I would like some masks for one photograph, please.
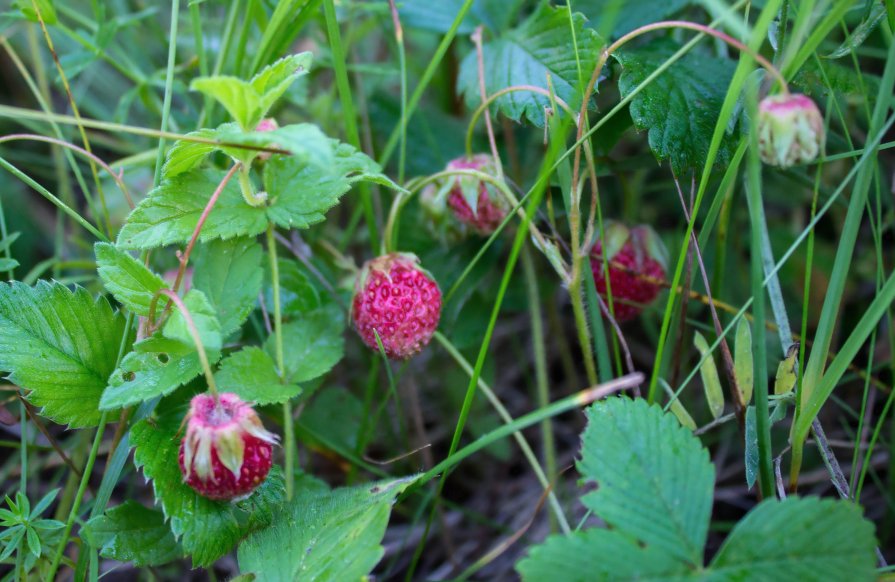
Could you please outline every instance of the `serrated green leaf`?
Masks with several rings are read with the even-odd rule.
[[[18,282],[0,285],[0,369],[9,372],[9,381],[31,391],[27,399],[43,408],[42,414],[56,422],[78,428],[96,426],[101,416],[98,405],[108,377],[114,368],[121,343],[125,333],[124,318],[113,310],[104,298],[95,299],[85,290],[78,287],[73,291],[58,283],[41,282],[32,288]]]
[[[635,580],[646,579],[677,580],[686,578],[689,573],[685,564],[651,546],[641,547],[636,541],[619,532],[595,528],[566,535],[551,535],[544,543],[531,547],[528,555],[517,564],[516,568],[524,582],[545,582],[556,579],[559,572],[563,582],[594,582],[612,580]]]
[[[204,293],[197,289],[192,289],[183,297],[183,302],[195,325],[200,340],[206,351],[219,351],[222,346],[221,326],[215,310]],[[196,346],[195,342],[183,313],[175,306],[168,320],[161,331],[165,337],[179,341],[189,346]]]
[[[152,190],[129,216],[119,234],[117,244],[124,249],[147,249],[177,243],[188,243],[201,215],[210,198],[224,177],[224,172],[209,169],[196,170],[176,176]],[[264,208],[249,206],[243,199],[235,180],[231,180],[225,187],[202,229],[199,240],[204,242],[216,239],[227,239],[242,236],[253,236],[265,231],[267,224]]]
[[[263,250],[255,240],[246,238],[212,241],[197,248],[194,254],[194,270],[192,282],[193,288],[203,292],[213,307],[220,322],[222,337],[226,338],[240,327],[254,308],[263,280]]]
[[[573,4],[574,8],[582,12],[588,19],[588,25],[603,34],[611,30],[611,37],[617,38],[635,29],[650,23],[666,20],[692,3],[690,0],[590,0],[586,2],[580,2]]]
[[[343,335],[345,324],[342,314],[336,309],[323,308],[304,315],[294,321],[283,326],[283,344],[288,347],[285,353],[286,381],[290,383],[298,383],[310,381],[328,372],[344,356],[344,339]],[[273,335],[265,343],[264,348],[272,357],[275,353],[275,341]]]
[[[100,401],[100,408],[104,410],[112,410],[136,404],[155,397],[168,394],[180,386],[185,384],[202,372],[200,361],[193,345],[159,336],[153,336],[134,345],[134,350],[126,355],[118,368],[110,375],[108,386],[104,392]],[[215,362],[219,356],[219,351],[209,350],[207,354],[211,363]]]
[[[106,289],[123,305],[136,314],[142,316],[148,316],[152,300],[158,291],[167,287],[162,278],[152,272],[142,263],[126,252],[108,243],[96,243],[94,248],[97,261],[98,272]]]
[[[168,151],[162,170],[162,177],[167,179],[189,171],[199,166],[206,157],[219,148],[216,144],[189,141],[185,140],[178,140]],[[185,135],[210,139],[217,139],[218,135],[217,129],[203,128]]]
[[[268,215],[273,222],[285,228],[305,228],[325,220],[325,212],[337,204],[339,200],[352,186],[344,167],[347,158],[365,156],[355,151],[349,156],[345,156],[344,150],[337,153],[337,166],[332,168],[322,168],[308,164],[292,157],[277,156],[268,161],[264,170],[264,184],[270,200]]]
[[[716,579],[733,580],[875,580],[875,542],[873,524],[862,517],[860,509],[850,502],[791,497],[783,501],[765,500],[737,524],[711,563],[712,573]]]
[[[291,85],[297,78],[308,73],[312,63],[312,53],[307,51],[284,57],[267,66],[251,79],[250,84],[258,96],[260,105],[264,113],[262,117]]]
[[[511,86],[532,85],[548,89],[546,76],[550,76],[555,94],[575,108],[580,107],[580,95],[595,66],[602,43],[595,31],[584,26],[585,19],[580,13],[569,14],[567,7],[553,7],[547,2],[541,2],[535,12],[519,26],[483,46],[484,76],[487,95]],[[500,112],[516,121],[524,117],[532,123],[540,127],[544,125],[544,108],[551,106],[547,96],[530,92],[513,92],[496,99],[495,104]],[[481,102],[477,53],[473,50],[463,60],[458,78],[458,91],[463,92],[469,107],[477,107]]]
[[[258,147],[270,147],[289,151],[294,158],[302,162],[325,168],[331,166],[333,159],[333,142],[316,125],[304,123],[284,126],[275,130],[263,132],[250,131],[246,132],[240,131],[232,124],[227,124],[219,129],[217,137],[223,142]],[[234,147],[224,146],[220,149],[235,159],[247,164],[260,152],[254,150],[239,149]]]
[[[747,405],[750,403],[752,397],[754,381],[752,342],[751,326],[745,318],[741,318],[738,322],[736,332],[734,363],[734,372],[737,382],[737,386],[743,399],[743,403]]]
[[[197,566],[207,566],[233,549],[236,543],[251,531],[267,523],[265,517],[278,514],[275,508],[284,498],[282,472],[275,466],[265,482],[245,501],[239,504],[213,501],[200,496],[184,483],[177,461],[180,440],[178,432],[189,404],[185,399],[169,398],[161,402],[153,416],[136,423],[131,430],[131,442],[135,447],[134,462],[152,482],[156,500],[160,504],[174,534]],[[249,509],[256,505],[257,512]]]
[[[250,84],[236,77],[222,75],[196,78],[190,83],[190,90],[198,91],[214,99],[224,107],[239,126],[247,130],[253,129],[264,116],[260,97]]]
[[[675,173],[682,175],[692,169],[702,171],[721,107],[736,66],[732,60],[710,57],[692,50],[656,78],[631,101],[630,108],[631,116],[637,128],[648,130],[649,144],[658,161],[669,160]],[[613,56],[624,66],[619,80],[619,88],[623,98],[630,93],[681,47],[669,38],[658,38],[644,45],[616,52]],[[729,136],[722,141],[716,162],[719,166],[727,163],[730,158],[733,140]]]
[[[277,515],[270,526],[252,535],[240,545],[237,553],[240,572],[253,572],[261,579],[273,582],[299,580],[310,582],[336,580],[360,580],[372,570],[382,557],[384,550],[380,544],[388,523],[391,507],[396,496],[412,483],[414,477],[333,490],[323,494],[299,490],[295,499]]]
[[[302,393],[302,388],[294,384],[284,385],[279,378],[274,361],[264,350],[254,346],[250,346],[232,354],[221,362],[221,366],[215,377],[220,392],[233,392],[245,400],[262,405],[287,401]]]
[[[245,130],[254,129],[277,99],[287,90],[294,80],[308,72],[310,68],[312,57],[308,51],[298,54],[285,57],[268,66],[248,82],[232,76],[216,76],[196,78],[191,82],[190,89],[199,91],[206,95],[215,99],[224,106],[236,122]]]
[[[93,518],[81,530],[93,547],[98,548],[101,556],[123,562],[132,562],[138,566],[156,566],[165,564],[183,556],[183,552],[167,524],[161,511],[148,508],[134,501],[129,501],[108,510],[104,514]]]
[[[659,407],[647,405],[645,401],[614,398],[587,408],[588,425],[582,437],[582,458],[577,464],[578,470],[586,480],[598,482],[598,489],[582,497],[582,502],[618,531],[694,567],[702,565],[704,547],[711,513],[714,470],[707,453],[698,440],[671,415],[663,414]]]
[[[715,362],[710,351],[708,342],[698,331],[694,333],[694,344],[703,360],[700,366],[700,374],[702,381],[707,402],[711,413],[714,419],[719,418],[723,412],[724,408],[724,400],[723,391]]]
[[[851,66],[847,66],[835,61],[831,62],[827,61],[821,62],[811,59],[806,62],[792,80],[792,86],[796,88],[820,102],[832,92],[847,97],[862,104],[865,100],[872,103],[879,90],[880,77],[863,71],[857,71]]]

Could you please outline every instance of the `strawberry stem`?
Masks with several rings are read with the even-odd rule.
[[[209,391],[214,399],[216,407],[220,405],[217,389],[206,352],[194,320],[188,309],[179,296],[173,291],[169,289],[162,289],[155,296],[165,295],[178,309],[186,322],[188,330],[194,342],[207,383]]]
[[[277,368],[281,383],[285,383],[286,375],[284,359],[284,353],[282,327],[282,314],[279,273],[274,224],[270,223],[267,230],[267,242],[273,292],[275,348]],[[283,403],[284,425],[284,438],[286,485],[286,494],[287,500],[292,500],[294,485],[294,466],[295,444],[291,402],[287,400]]]

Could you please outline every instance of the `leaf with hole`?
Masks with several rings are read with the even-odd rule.
[[[104,298],[94,299],[84,288],[76,287],[73,291],[58,283],[39,282],[34,288],[14,282],[0,285],[0,369],[9,373],[9,381],[29,391],[28,400],[43,408],[42,414],[55,422],[76,428],[96,426],[100,419],[99,403],[108,378],[115,366],[118,353],[125,335],[125,318],[114,311]]]
[[[134,345],[134,350],[126,355],[119,366],[109,377],[108,386],[103,393],[99,405],[102,410],[113,410],[134,405],[158,396],[166,395],[198,376],[203,371],[194,345],[156,335],[145,339]],[[209,361],[213,364],[219,357],[219,352],[215,350],[207,350]]]

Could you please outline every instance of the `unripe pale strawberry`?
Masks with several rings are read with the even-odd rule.
[[[185,482],[200,495],[215,500],[237,500],[247,496],[264,481],[272,465],[272,445],[277,442],[277,437],[265,429],[251,405],[232,393],[221,393],[217,403],[210,393],[196,395],[192,400],[187,417],[186,434],[181,443],[179,454],[179,465]]]
[[[615,318],[620,322],[631,320],[641,312],[644,306],[655,300],[662,288],[656,281],[665,280],[667,260],[667,253],[659,237],[650,227],[643,225],[629,229],[620,223],[610,222],[605,225],[606,258]],[[608,303],[608,292],[604,273],[602,240],[598,237],[591,250],[591,266],[597,292]]]
[[[493,233],[506,217],[508,210],[508,204],[503,195],[491,184],[471,176],[457,176],[453,179],[453,186],[447,198],[447,205],[460,222],[467,225],[480,234],[487,235]],[[473,169],[491,175],[496,173],[494,161],[489,154],[477,154],[470,158],[462,157],[450,161],[447,166],[447,170]]]
[[[355,328],[366,345],[375,351],[379,351],[376,336],[377,332],[386,354],[390,359],[406,359],[421,351],[429,342],[439,323],[442,304],[442,294],[437,284],[429,273],[420,268],[418,257],[407,253],[391,253],[368,261],[364,266],[357,280],[351,313]]]
[[[763,162],[770,165],[786,168],[796,164],[813,162],[824,147],[825,135],[822,115],[813,101],[803,94],[779,94],[764,98],[759,104],[758,127],[759,153]]]

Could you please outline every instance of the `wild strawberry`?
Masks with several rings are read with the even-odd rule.
[[[803,94],[781,94],[764,98],[759,104],[758,127],[759,153],[763,162],[770,165],[786,168],[796,164],[813,162],[823,148],[825,140],[823,118],[815,103]]]
[[[460,222],[467,225],[480,234],[487,235],[493,233],[506,217],[508,210],[508,204],[503,195],[493,185],[470,176],[456,176],[447,199],[447,204]],[[465,157],[454,159],[448,163],[447,170],[473,169],[491,175],[495,175],[495,166],[492,156],[485,154],[478,154],[469,158]]]
[[[608,272],[615,318],[620,322],[632,319],[640,313],[645,305],[653,301],[662,289],[657,282],[665,279],[667,261],[665,248],[658,236],[650,227],[643,225],[629,229],[622,224],[613,222],[607,224],[605,230],[606,253],[605,258],[608,263]],[[597,292],[608,302],[608,293],[603,267],[603,249],[601,241],[598,237],[591,250],[591,266]]]
[[[220,393],[218,403],[210,393],[196,395],[192,400],[187,417],[187,429],[179,451],[179,464],[185,482],[200,495],[215,500],[232,500],[245,497],[264,481],[272,465],[272,445],[277,442],[277,436],[266,430],[250,404],[243,401],[234,393]]]
[[[391,359],[405,359],[417,353],[428,344],[439,323],[442,301],[441,291],[432,276],[418,266],[419,260],[415,255],[404,253],[392,253],[372,259],[365,264],[357,280],[351,313],[355,328],[366,345],[375,351],[379,351],[376,336],[377,332],[386,354]]]

